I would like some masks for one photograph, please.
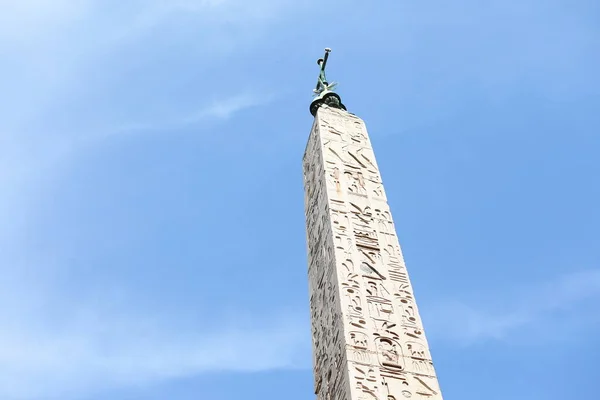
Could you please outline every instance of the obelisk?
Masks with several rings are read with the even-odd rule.
[[[330,49],[326,49],[325,57],[319,60],[320,74],[310,111],[315,118],[303,159],[308,252],[308,270],[313,349],[314,389],[318,400],[361,400],[442,399],[441,393],[409,277],[407,272],[380,174],[364,122],[353,114],[348,113],[339,96],[325,77],[325,68]]]

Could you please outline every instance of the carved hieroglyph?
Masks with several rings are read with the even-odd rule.
[[[407,273],[380,175],[364,122],[359,118],[339,109],[322,106],[317,113],[303,160],[308,250],[308,269],[313,348],[314,384],[318,400],[362,400],[443,399],[441,394],[409,278]]]

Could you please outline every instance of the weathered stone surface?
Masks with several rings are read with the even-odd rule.
[[[308,269],[313,346],[314,388],[318,400],[359,400],[442,399],[426,339],[379,172],[364,122],[359,118],[339,109],[323,106],[317,112],[303,160],[308,251]]]

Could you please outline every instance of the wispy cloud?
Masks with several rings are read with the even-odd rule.
[[[56,266],[21,239],[23,231],[37,229],[32,216],[39,205],[35,193],[55,180],[55,166],[98,138],[113,134],[176,128],[192,125],[208,119],[228,119],[245,109],[265,104],[272,98],[247,91],[201,103],[197,98],[180,99],[172,108],[179,111],[158,115],[133,109],[146,103],[141,101],[115,105],[127,89],[113,82],[127,81],[120,58],[123,47],[146,51],[155,44],[143,41],[157,29],[169,35],[183,24],[196,29],[186,33],[187,41],[174,34],[171,42],[203,56],[193,67],[202,79],[202,68],[218,65],[236,45],[247,42],[291,2],[273,1],[246,2],[239,0],[111,1],[85,0],[78,2],[63,0],[0,1],[0,50],[9,61],[0,66],[0,86],[4,87],[0,106],[4,112],[0,128],[0,299],[0,399],[67,399],[89,391],[199,374],[208,371],[255,371],[276,368],[293,368],[304,361],[297,355],[306,353],[306,332],[300,316],[283,312],[249,323],[234,322],[226,318],[214,318],[199,329],[198,324],[191,326],[176,317],[105,297],[101,301],[82,304],[50,277],[63,265]],[[108,106],[96,102],[96,92],[113,99]],[[134,122],[117,128],[124,120]],[[105,74],[98,80],[93,72]]]
[[[65,306],[59,319],[60,323],[49,323],[43,312],[57,313],[44,307],[32,313],[31,303],[23,292],[24,308],[13,302],[14,309],[0,312],[0,323],[3,327],[0,333],[0,399],[61,399],[78,398],[88,393],[143,384],[158,384],[165,380],[188,377],[207,372],[229,371],[240,372],[252,372],[276,369],[292,369],[309,365],[304,355],[310,352],[303,318],[294,313],[274,315],[267,319],[253,317],[254,324],[221,319],[212,319],[200,332],[197,327],[187,326],[179,321],[139,310],[129,309],[121,303],[117,305],[119,309],[108,309],[103,305]]]
[[[209,119],[227,120],[244,110],[268,104],[274,97],[268,93],[262,94],[258,94],[247,92],[242,93],[229,97],[217,100],[194,111],[168,118],[158,118],[152,121],[148,121],[124,124],[116,128],[108,129],[101,136],[148,131],[159,131],[182,128],[196,124]]]
[[[269,102],[273,97],[267,94],[259,95],[244,93],[224,100],[215,102],[205,109],[185,120],[188,123],[193,123],[203,119],[206,117],[215,117],[224,119],[229,118],[234,114],[242,110]]]
[[[600,270],[594,269],[568,274],[551,281],[512,288],[502,292],[495,292],[486,296],[475,296],[468,301],[455,299],[447,299],[428,309],[425,314],[427,329],[441,340],[450,340],[463,345],[470,345],[489,340],[529,342],[543,342],[565,337],[565,331],[579,329],[600,323],[597,317],[589,318],[590,311],[600,305]]]
[[[245,108],[264,104],[269,98],[247,92],[215,99],[213,103],[204,104],[196,98],[177,99],[178,114],[173,112],[148,112],[153,106],[150,99],[119,104],[124,94],[136,96],[135,92],[162,88],[161,83],[153,80],[142,88],[117,84],[107,88],[107,82],[119,81],[128,73],[120,61],[122,48],[145,50],[156,45],[147,36],[161,32],[161,37],[170,36],[169,44],[189,48],[190,53],[203,55],[201,59],[194,58],[194,68],[200,81],[195,83],[202,87],[202,68],[214,67],[228,57],[229,52],[242,42],[247,45],[256,32],[262,32],[293,3],[284,0],[248,2],[238,0],[114,1],[83,0],[78,2],[63,0],[25,0],[21,1],[0,1],[0,50],[9,61],[0,66],[0,85],[3,89],[0,106],[4,112],[0,125],[0,184],[5,195],[0,200],[0,217],[4,222],[1,232],[10,228],[5,216],[19,213],[14,207],[22,208],[25,186],[33,186],[42,178],[35,176],[43,173],[45,181],[50,181],[51,166],[98,138],[116,134],[175,128],[193,124],[208,118],[228,119]],[[91,93],[100,92],[113,100],[99,102]],[[187,26],[185,36],[178,36],[177,30],[182,24]],[[79,114],[82,109],[88,114]]]

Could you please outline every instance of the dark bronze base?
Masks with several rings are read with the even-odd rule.
[[[319,107],[323,104],[325,104],[331,107],[341,109],[346,111],[346,107],[342,104],[340,96],[334,92],[325,91],[313,100],[310,105],[310,112],[313,116],[316,116],[317,111]]]

